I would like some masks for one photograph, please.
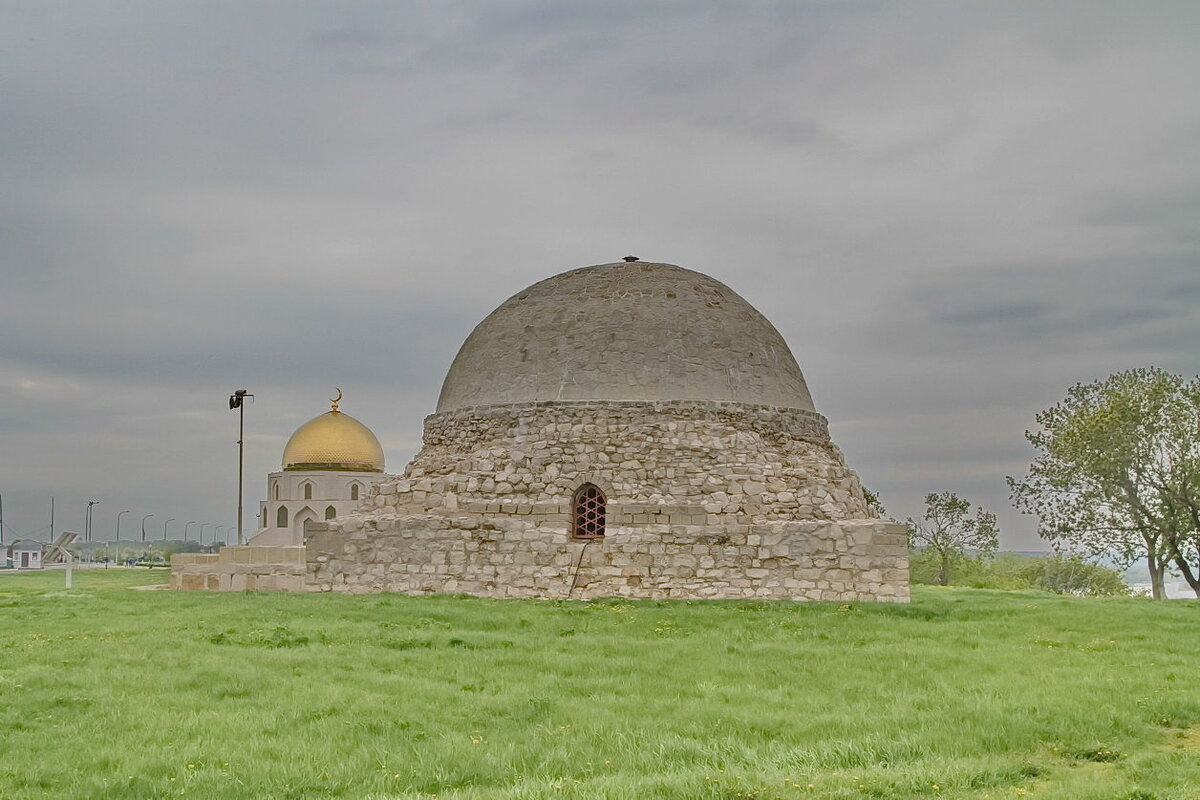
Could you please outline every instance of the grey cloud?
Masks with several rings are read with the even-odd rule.
[[[915,4],[631,2],[592,4],[508,2],[161,5],[6,4],[0,11],[6,42],[0,91],[0,280],[0,449],[23,468],[0,472],[7,523],[33,527],[50,492],[74,510],[89,496],[174,517],[230,515],[231,416],[222,403],[236,385],[254,390],[247,487],[253,497],[293,428],[323,410],[333,384],[347,389],[346,409],[378,432],[394,470],[413,452],[449,361],[472,326],[513,291],[561,270],[635,254],[708,271],[756,304],[789,340],[850,461],[902,516],[916,512],[923,492],[954,488],[999,511],[1008,506],[1003,476],[1023,467],[1023,430],[1072,383],[1145,363],[1198,372],[1200,274],[1194,224],[1200,172],[1194,156],[1200,117],[1191,78],[1200,68],[1192,37],[1198,4]],[[1012,517],[1007,535],[1028,545],[1032,522]]]

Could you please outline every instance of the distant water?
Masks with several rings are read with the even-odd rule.
[[[1185,581],[1179,581],[1165,584],[1166,595],[1168,599],[1196,599],[1196,595]],[[1148,582],[1129,583],[1130,591],[1135,595],[1143,595],[1150,596],[1151,592],[1151,584]]]

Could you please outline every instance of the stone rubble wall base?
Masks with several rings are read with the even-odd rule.
[[[446,510],[481,510],[506,504],[549,506],[570,503],[575,491],[586,481],[601,486],[608,502],[636,506],[696,506],[700,513],[741,514],[766,520],[838,520],[870,516],[857,475],[847,467],[840,451],[829,439],[826,418],[812,411],[730,403],[687,401],[653,403],[602,401],[569,403],[553,402],[476,408],[432,415],[425,420],[424,447],[400,476],[387,476],[372,486],[357,513],[390,515]]]
[[[590,542],[570,539],[565,521],[529,517],[465,513],[376,516],[315,525],[308,538],[305,591],[353,593],[459,593],[490,597],[594,598],[598,597],[727,599],[740,598],[842,601],[855,600],[905,602],[909,600],[907,537],[903,525],[882,520],[764,522],[760,524],[651,524],[610,526],[604,537]]]
[[[305,547],[300,546],[240,546],[223,548],[216,554],[176,554],[171,557],[170,587],[174,589],[228,591],[257,590],[303,591],[306,571]]]

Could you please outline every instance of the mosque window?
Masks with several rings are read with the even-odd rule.
[[[602,491],[596,486],[589,483],[582,486],[576,491],[573,503],[574,518],[573,537],[579,539],[591,539],[605,536],[606,499]]]
[[[326,508],[324,516],[326,520],[332,520],[336,515],[336,509],[331,505]]]
[[[279,500],[279,487],[278,483],[273,483],[273,499]]]
[[[277,511],[276,522],[277,527],[284,528],[288,526],[288,512],[286,507],[281,505]]]
[[[359,485],[356,483],[351,485],[350,490],[350,500],[360,500],[360,493]]]
[[[312,495],[313,487],[311,483],[305,483],[303,487],[303,493],[304,499],[312,499]]]

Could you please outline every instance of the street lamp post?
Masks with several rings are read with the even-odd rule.
[[[146,540],[146,520],[155,515],[151,513],[145,515],[142,520],[142,524],[141,537],[143,542],[147,541]]]
[[[167,539],[167,527],[170,521],[175,521],[175,518],[168,518],[164,523],[163,540],[166,541]]]
[[[199,530],[198,542],[203,546],[203,538],[204,528],[210,524],[208,523],[201,523]]]
[[[195,524],[195,521],[189,521],[185,523],[184,532],[184,541],[188,541],[188,529],[190,525]]]
[[[237,506],[238,546],[244,545],[243,530],[243,479],[244,457],[244,398],[254,396],[248,393],[246,389],[237,389],[229,399],[229,406],[230,410],[238,409],[239,413],[239,438],[237,442],[239,449],[238,478],[238,502]]]
[[[121,516],[126,513],[132,513],[128,510],[124,510],[118,513],[116,521],[116,540],[119,542],[120,538]]]
[[[90,543],[92,538],[91,536],[92,520],[93,516],[92,511],[93,506],[99,504],[101,501],[91,500],[87,504],[87,513],[85,519],[85,541]]]

